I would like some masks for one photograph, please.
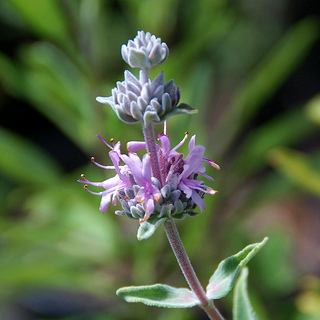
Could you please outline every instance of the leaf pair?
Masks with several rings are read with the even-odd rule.
[[[121,296],[128,302],[141,302],[147,305],[170,308],[190,308],[200,304],[199,300],[191,290],[184,288],[177,288],[162,284],[156,284],[145,286],[133,286],[121,288],[117,290],[117,295]],[[222,261],[210,279],[207,288],[207,296],[209,300],[214,299],[219,299],[227,295],[232,289],[241,271],[245,266],[265,244],[269,238],[266,237],[262,242],[249,245],[238,253]],[[238,320],[245,319],[258,319],[256,318],[246,318],[242,316],[243,312],[248,312],[253,315],[250,308],[250,302],[246,294],[246,287],[245,283],[248,271],[245,269],[236,286],[235,295],[235,303],[234,314],[238,316],[234,318]]]

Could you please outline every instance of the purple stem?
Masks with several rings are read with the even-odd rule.
[[[215,320],[225,320],[215,307],[212,300],[208,300],[205,292],[198,279],[187,255],[182,243],[177,229],[173,220],[171,219],[164,223],[166,234],[183,274],[187,282],[195,295],[196,295],[200,302],[202,307],[207,314],[210,319]]]
[[[153,176],[158,179],[162,187],[163,183],[159,164],[158,155],[156,147],[157,147],[155,140],[153,127],[151,123],[148,127],[143,126],[143,131],[145,139],[148,154],[149,153],[150,154],[151,168]]]
[[[190,287],[201,303],[201,307],[207,314],[211,320],[224,320],[224,319],[214,305],[212,299],[210,302],[208,299],[205,292],[200,283],[191,264],[180,238],[178,231],[172,218],[170,220],[164,223],[164,226],[168,240],[172,248],[184,276]],[[164,184],[162,177],[159,162],[153,126],[151,122],[147,127],[143,123],[143,132],[147,150],[150,155],[152,175],[159,180],[162,187]],[[145,84],[149,78],[149,69],[143,69],[140,75],[140,81]]]
[[[201,304],[201,308],[207,313],[208,317],[212,320],[225,320],[220,314],[218,310],[214,307],[213,301],[209,301],[204,290],[201,285],[198,279],[187,255],[182,243],[177,229],[173,220],[171,219],[163,224],[164,225],[167,237],[175,255],[183,274],[189,285],[192,290],[199,300]],[[143,126],[143,131],[145,139],[147,150],[150,154],[151,166],[153,176],[159,180],[162,186],[164,182],[162,178],[159,163],[154,132],[152,123],[147,127]]]

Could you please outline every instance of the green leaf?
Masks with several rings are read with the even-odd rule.
[[[123,298],[128,302],[132,302],[135,303],[140,302],[150,306],[154,306],[170,308],[190,308],[200,304],[199,300],[197,298],[193,293],[193,292],[185,288],[177,288],[162,284],[154,284],[156,285],[142,286],[136,286],[124,287],[117,290],[116,294]]]
[[[247,290],[247,285],[248,269],[246,266],[241,273],[238,280],[237,281],[235,286],[233,304],[233,320],[257,320],[259,319],[255,313],[250,302]]]
[[[222,261],[210,279],[207,288],[207,295],[208,299],[219,299],[227,295],[231,291],[238,276],[241,270],[256,254],[265,244],[269,240],[266,236],[262,242],[249,245],[242,250],[238,253]]]
[[[161,121],[163,121],[167,119],[172,116],[177,115],[181,115],[186,114],[190,115],[198,113],[198,110],[185,103],[181,103],[180,105],[175,108],[171,111],[167,113],[163,116],[161,117]]]
[[[159,226],[160,226],[165,222],[167,218],[160,218],[160,219],[156,217],[157,218],[151,218],[144,222],[140,224],[139,229],[138,227],[137,238],[139,240],[145,240],[151,237]]]

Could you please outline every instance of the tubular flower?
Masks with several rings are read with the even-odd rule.
[[[202,162],[204,162],[219,170],[219,166],[212,161],[203,157],[205,149],[202,145],[195,145],[195,135],[190,139],[189,146],[189,153],[184,160],[183,155],[176,150],[185,142],[187,135],[184,138],[178,145],[170,150],[170,141],[168,135],[160,134],[159,139],[161,145],[157,145],[157,150],[163,185],[157,179],[152,176],[149,154],[145,154],[142,159],[134,152],[147,146],[144,142],[131,141],[127,145],[128,155],[120,154],[120,141],[112,147],[105,142],[105,144],[112,150],[108,153],[114,166],[103,166],[92,160],[96,165],[105,169],[112,169],[116,171],[115,176],[102,182],[92,182],[88,180],[82,174],[82,178],[78,181],[86,184],[85,188],[91,193],[101,196],[100,210],[105,213],[111,201],[115,206],[118,198],[123,210],[117,210],[116,214],[138,219],[142,222],[146,221],[151,217],[159,219],[164,218],[182,218],[186,215],[193,215],[197,214],[194,210],[198,206],[202,212],[205,207],[203,199],[204,194],[214,194],[217,192],[205,185],[202,180],[198,180],[198,176],[202,176],[210,180],[214,180],[204,173],[206,169]],[[87,185],[105,188],[100,192],[93,192],[87,189]],[[123,161],[123,165],[119,164]]]
[[[122,45],[121,49],[121,53],[124,61],[134,68],[139,68],[143,69],[147,68],[151,68],[164,62],[168,56],[169,52],[168,47],[166,43],[162,42],[160,38],[157,38],[149,32],[145,33],[144,31],[138,31],[137,35],[133,40],[129,40],[127,45]]]
[[[141,79],[137,79],[132,73],[126,70],[124,73],[124,82],[117,81],[117,88],[112,89],[112,95],[109,97],[97,97],[96,100],[101,103],[107,104],[111,106],[117,115],[119,119],[126,123],[134,123],[142,120],[144,125],[147,125],[151,122],[158,123],[165,120],[172,115],[186,113],[190,114],[195,112],[197,110],[185,104],[178,105],[180,98],[180,88],[175,87],[173,80],[171,80],[165,83],[164,78],[164,73],[162,72],[151,82],[150,78],[145,84]]]

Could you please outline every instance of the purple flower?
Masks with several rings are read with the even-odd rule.
[[[146,221],[154,211],[155,207],[154,201],[159,202],[161,197],[160,190],[153,184],[152,179],[151,171],[150,158],[149,154],[145,154],[141,163],[139,156],[133,153],[129,153],[129,156],[123,155],[122,159],[129,168],[134,179],[136,183],[140,188],[135,197],[135,200],[139,203],[144,203],[145,214],[143,218],[140,222]]]
[[[203,200],[203,194],[214,194],[217,192],[205,185],[203,180],[198,180],[198,176],[202,176],[210,180],[214,180],[205,173],[206,168],[202,162],[205,162],[217,169],[220,167],[212,161],[203,157],[205,149],[202,145],[195,145],[195,136],[192,136],[189,143],[189,152],[184,160],[183,155],[176,150],[186,141],[188,134],[186,134],[183,140],[171,150],[171,144],[168,136],[160,133],[159,137],[160,145],[157,145],[157,151],[162,179],[163,185],[157,179],[152,176],[152,173],[149,154],[145,154],[141,159],[134,151],[146,148],[146,143],[141,141],[132,141],[127,144],[128,155],[121,154],[120,149],[120,141],[112,147],[101,138],[99,138],[112,150],[108,153],[113,164],[112,166],[104,166],[97,163],[92,157],[92,162],[101,168],[109,170],[111,169],[116,171],[116,175],[102,182],[91,182],[82,175],[82,179],[78,181],[86,184],[85,189],[93,194],[101,196],[100,210],[105,213],[108,208],[110,203],[116,205],[118,198],[123,210],[116,211],[116,214],[123,214],[129,217],[139,219],[141,223],[148,220],[152,216],[160,218],[167,217],[183,218],[186,214],[191,215],[197,214],[193,210],[198,206],[202,212],[206,206]],[[88,185],[105,188],[100,192],[94,192],[88,189]],[[121,161],[124,165],[119,165]]]
[[[205,175],[206,168],[202,162],[207,162],[212,167],[218,170],[221,168],[216,163],[209,159],[203,157],[205,151],[205,147],[201,145],[195,145],[195,135],[190,139],[189,146],[189,153],[183,161],[183,155],[176,151],[185,141],[187,139],[188,133],[186,133],[185,137],[180,143],[170,150],[171,144],[168,136],[164,134],[159,134],[159,138],[162,147],[158,146],[158,155],[162,179],[165,183],[164,189],[167,185],[167,189],[174,190],[181,190],[187,198],[191,198],[194,203],[200,208],[201,212],[205,209],[205,204],[202,198],[201,194],[214,194],[218,192],[203,184],[205,181],[197,180],[198,174],[210,180],[214,179],[206,174]],[[130,142],[126,145],[129,151],[136,151],[147,146],[144,142]]]
[[[127,207],[141,203],[143,204],[144,214],[143,218],[140,222],[146,221],[154,211],[155,207],[154,201],[159,201],[161,196],[159,189],[152,183],[150,160],[150,156],[148,154],[144,155],[142,162],[138,155],[132,152],[127,155],[120,154],[120,141],[112,147],[100,137],[99,138],[112,150],[108,153],[114,166],[104,166],[96,162],[94,158],[91,159],[93,163],[102,168],[107,170],[111,169],[115,170],[117,174],[113,177],[101,182],[92,182],[85,178],[84,174],[80,175],[83,177],[77,182],[85,183],[85,189],[92,194],[101,196],[100,210],[104,213],[106,212],[111,202],[115,205],[117,204],[117,198],[120,198],[121,204]],[[97,187],[101,187],[106,190],[99,192],[94,192],[88,189],[88,184]],[[122,166],[118,166],[121,160],[125,164]],[[126,193],[130,193],[132,189],[131,197],[126,195]]]
[[[83,173],[81,176],[83,180],[79,179],[78,182],[85,183],[85,189],[89,192],[93,194],[101,196],[100,211],[104,213],[106,212],[111,202],[116,206],[117,200],[117,192],[122,189],[131,186],[130,180],[126,174],[128,173],[129,169],[127,166],[119,166],[121,154],[120,151],[120,142],[116,143],[114,147],[112,147],[102,139],[99,137],[111,150],[109,153],[110,158],[114,166],[103,166],[95,161],[94,157],[91,158],[91,161],[95,164],[100,167],[108,170],[112,169],[116,171],[117,174],[113,177],[101,182],[92,182],[87,179]],[[97,187],[102,187],[106,190],[99,192],[94,192],[88,189],[88,184]]]
[[[202,175],[209,180],[213,180],[213,178],[204,173],[206,169],[202,162],[206,162],[217,170],[221,168],[211,160],[203,157],[205,151],[205,147],[201,145],[195,145],[195,135],[189,140],[189,153],[184,161],[184,165],[183,170],[179,177],[179,181],[178,188],[184,192],[188,198],[192,198],[196,205],[200,207],[201,213],[205,208],[205,204],[203,200],[199,195],[199,191],[203,193],[214,194],[218,192],[203,184],[204,181],[195,180],[194,177],[198,175]]]

